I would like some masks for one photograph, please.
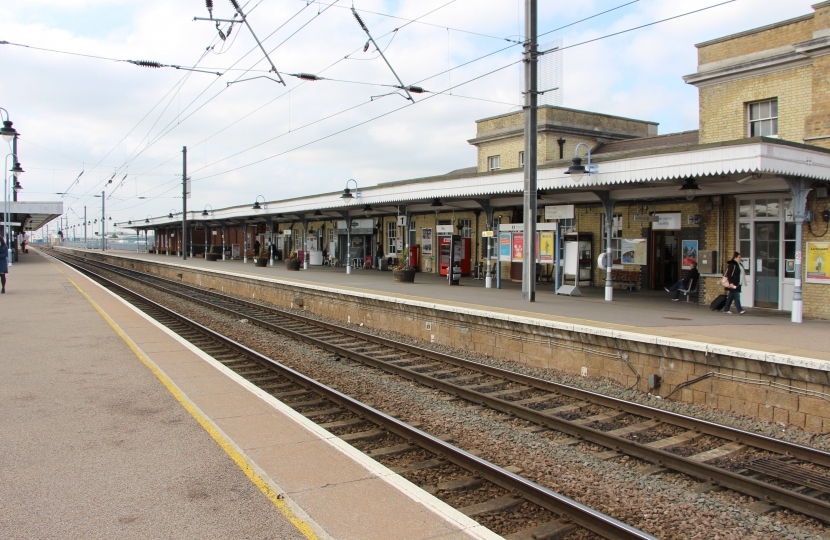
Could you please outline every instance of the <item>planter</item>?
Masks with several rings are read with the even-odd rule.
[[[266,258],[257,258],[259,259],[255,259],[255,266],[260,267],[266,267],[268,263],[268,259]]]
[[[408,270],[393,270],[393,277],[395,282],[404,283],[414,283],[415,275],[415,269],[410,269]]]
[[[214,253],[207,253],[205,256],[206,260],[209,261],[217,261],[219,257],[219,255]]]
[[[292,259],[286,260],[285,265],[287,270],[295,271],[299,271],[300,269],[300,262],[299,258],[294,258],[296,259]]]

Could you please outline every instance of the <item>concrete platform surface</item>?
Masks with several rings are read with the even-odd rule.
[[[79,538],[239,538],[438,539],[491,538],[495,535],[313,424],[67,266],[32,252],[11,269],[7,294],[0,296],[0,432],[0,530],[6,538],[74,537]]]
[[[239,261],[221,261],[211,262],[198,258],[183,261],[181,257],[111,250],[106,255],[231,272],[253,276],[263,276],[297,283],[335,287],[341,290],[385,295],[399,298],[430,302],[440,305],[470,308],[499,313],[633,332],[650,336],[657,336],[830,361],[830,321],[806,319],[803,324],[791,323],[788,312],[752,308],[743,316],[710,311],[708,307],[683,301],[673,302],[665,291],[635,291],[615,290],[613,302],[605,302],[603,287],[582,287],[583,297],[569,297],[554,294],[553,284],[538,284],[536,303],[522,302],[520,284],[504,279],[502,289],[485,289],[483,280],[462,278],[460,287],[448,287],[445,276],[418,272],[415,284],[394,283],[390,272],[355,269],[348,276],[344,267],[315,266],[299,272],[286,270],[283,262],[275,262],[273,267],[257,268],[250,259],[246,265]]]

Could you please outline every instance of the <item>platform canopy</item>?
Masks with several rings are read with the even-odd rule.
[[[36,231],[51,221],[56,219],[63,214],[63,202],[23,201],[10,202],[11,223],[20,223],[24,231]],[[14,225],[13,231],[21,226]],[[0,213],[0,222],[2,222],[2,213]]]
[[[818,180],[830,180],[830,151],[813,146],[763,137],[708,144],[688,143],[686,133],[662,136],[622,142],[596,149],[593,161],[598,167],[598,175],[584,176],[580,182],[565,174],[571,159],[549,162],[538,167],[539,206],[561,203],[590,203],[599,201],[599,192],[609,192],[612,201],[672,199],[682,197],[680,187],[691,177],[699,187],[698,196],[726,195],[764,191],[789,191],[785,177],[799,177]],[[251,204],[214,210],[205,217],[200,210],[189,213],[188,220],[213,224],[243,222],[341,219],[345,216],[379,216],[407,212],[443,211],[453,209],[508,208],[522,205],[523,169],[483,172],[465,170],[441,176],[389,182],[369,187],[360,187],[360,198],[342,199],[339,192],[268,202],[255,210]],[[148,219],[130,224],[136,228],[154,228],[160,226],[174,226],[181,222],[181,214]]]

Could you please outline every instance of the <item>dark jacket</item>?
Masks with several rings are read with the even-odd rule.
[[[0,248],[0,274],[4,274],[8,273],[8,258],[10,253],[8,246],[2,245]]]
[[[733,259],[728,262],[728,266],[725,274],[728,280],[731,284],[736,286],[735,290],[740,293],[742,285],[741,280],[742,275],[741,268],[739,268],[740,263]]]
[[[686,278],[684,282],[685,287],[688,289],[692,288],[695,284],[699,282],[700,274],[696,267],[693,267],[688,273]]]

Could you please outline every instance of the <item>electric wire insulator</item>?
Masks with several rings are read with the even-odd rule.
[[[134,64],[138,66],[152,68],[160,68],[164,66],[158,62],[152,61],[141,60],[137,61],[130,60],[129,62]]]
[[[363,48],[363,52],[365,53],[368,49],[370,44],[370,40],[367,40],[367,41]]]
[[[323,78],[318,76],[314,74],[306,73],[298,73],[294,75],[294,76],[301,79],[312,81],[322,80]]]
[[[212,18],[213,2],[213,0],[206,0],[206,7],[209,12],[211,18]]]
[[[219,28],[217,28],[219,36],[222,40],[223,41],[227,40],[226,39],[226,37],[222,30]]]
[[[425,92],[424,88],[417,86],[411,85],[405,88],[411,93],[415,93],[420,94]]]
[[[353,7],[352,10],[353,14],[357,21],[360,25],[362,29],[368,33],[368,30],[361,18],[357,12]]]
[[[237,1],[238,0],[230,0],[230,1],[233,6],[237,11],[237,12],[241,11],[240,7]]]

